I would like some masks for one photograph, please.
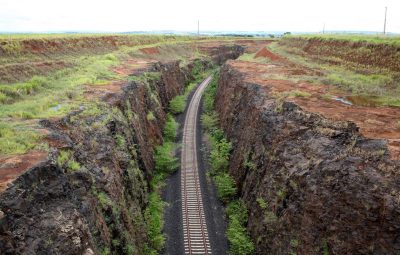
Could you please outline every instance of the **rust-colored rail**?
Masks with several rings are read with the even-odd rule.
[[[204,211],[198,171],[197,150],[196,136],[197,128],[197,121],[198,111],[202,94],[212,77],[208,77],[197,88],[190,102],[186,116],[183,131],[182,153],[181,162],[181,185],[182,207],[184,243],[185,254],[193,255],[198,254],[211,254],[211,248],[209,240],[206,221]]]

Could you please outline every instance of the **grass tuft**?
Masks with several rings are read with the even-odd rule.
[[[170,101],[169,106],[169,110],[174,114],[178,114],[184,112],[186,105],[186,98],[184,95],[180,95],[175,97]]]
[[[177,134],[177,132],[179,125],[175,120],[171,114],[167,114],[166,123],[164,129],[164,137],[165,141],[173,142]]]
[[[5,123],[0,123],[0,154],[23,154],[30,150],[35,148],[40,140],[42,136],[37,132],[30,130],[27,128],[18,125]]]

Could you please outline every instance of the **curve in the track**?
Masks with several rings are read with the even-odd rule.
[[[190,102],[185,119],[183,131],[181,165],[181,185],[182,207],[184,243],[185,254],[193,255],[198,254],[211,254],[211,248],[209,240],[205,215],[204,211],[198,170],[197,151],[196,136],[197,118],[201,97],[206,87],[211,80],[211,75],[201,83],[196,90]]]

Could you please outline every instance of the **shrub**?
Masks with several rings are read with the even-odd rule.
[[[175,139],[179,125],[175,120],[171,114],[168,114],[166,119],[166,123],[164,129],[164,137],[165,141],[170,141],[171,143]]]
[[[206,89],[204,94],[203,99],[204,109],[205,113],[209,113],[213,111],[214,109],[214,105],[215,97],[217,89],[217,80],[218,79],[214,78],[210,83]],[[215,72],[213,77],[218,77],[218,72]]]
[[[148,113],[146,117],[147,117],[147,120],[151,121],[155,120],[155,117],[152,111],[148,112]]]
[[[68,169],[72,171],[76,171],[80,169],[81,167],[79,163],[72,159],[71,159],[68,163],[67,165]]]
[[[215,182],[217,187],[217,191],[219,199],[226,203],[233,199],[236,194],[237,191],[235,182],[233,178],[227,173],[222,173],[215,176],[214,179]]]
[[[178,114],[183,112],[185,110],[186,104],[186,98],[184,95],[180,95],[175,97],[170,101],[169,106],[170,111],[174,114]]]
[[[111,201],[107,194],[104,192],[100,192],[95,194],[99,202],[103,208],[104,208],[108,207],[111,203]]]
[[[214,111],[213,111],[209,113],[202,114],[201,119],[204,129],[208,132],[213,130],[216,129],[218,122],[218,116],[216,112]]]
[[[135,254],[135,248],[134,246],[130,244],[126,244],[124,248],[124,251],[127,255],[131,255]]]
[[[147,224],[147,231],[149,239],[150,239],[152,248],[159,251],[163,248],[165,242],[165,238],[162,232],[163,227],[164,223],[163,215],[163,211],[165,204],[156,190],[149,194],[149,204],[145,212],[145,217]]]
[[[268,203],[262,198],[260,197],[256,199],[257,202],[261,209],[267,209],[268,207]]]
[[[231,147],[231,143],[229,142],[224,138],[220,140],[222,141],[214,141],[213,143],[212,149],[210,153],[210,162],[212,170],[214,174],[225,172],[228,167],[229,163],[229,158]]]
[[[245,227],[248,219],[248,211],[243,201],[239,199],[233,200],[237,193],[236,183],[232,177],[227,172],[231,148],[232,147],[231,143],[227,141],[222,130],[217,128],[218,121],[218,117],[214,110],[214,99],[216,94],[217,82],[215,77],[205,92],[204,99],[204,108],[205,112],[202,116],[202,122],[203,126],[209,135],[211,144],[211,151],[209,156],[211,169],[214,176],[214,180],[217,188],[217,192],[219,199],[226,203],[229,202],[227,206],[226,211],[229,219],[229,223],[227,231],[227,235],[230,246],[229,254],[234,255],[246,255],[251,254],[256,250],[250,238]],[[248,158],[249,154],[245,157]]]
[[[164,144],[156,147],[155,154],[155,168],[157,172],[162,173],[171,173],[175,171],[179,166],[178,159],[175,157],[173,155],[174,144],[171,142],[164,142]]]
[[[228,216],[228,218],[234,217],[237,218],[240,224],[243,225],[247,224],[248,218],[248,211],[245,204],[243,200],[239,199],[238,199],[231,202],[227,205],[226,212]]]
[[[227,231],[227,236],[230,243],[230,254],[237,255],[241,255],[252,254],[254,251],[254,245],[251,240],[249,236],[245,227],[247,223],[248,217],[248,212],[246,207],[243,201],[239,199],[232,202],[228,205],[226,211],[229,218],[229,223]]]
[[[126,143],[125,139],[122,135],[118,134],[115,137],[117,146],[118,148],[123,149],[126,147]]]
[[[237,217],[231,216],[230,219],[227,231],[227,236],[230,243],[230,247],[229,254],[232,255],[246,255],[251,254],[254,252],[255,248],[249,236],[245,227],[241,224],[239,219]]]
[[[66,167],[66,169],[72,171],[76,171],[80,169],[81,167],[79,163],[74,160],[71,152],[69,151],[60,151],[60,152],[56,160],[59,167]]]

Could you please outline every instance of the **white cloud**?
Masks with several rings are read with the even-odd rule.
[[[120,31],[147,30],[196,30],[198,18],[201,23],[201,30],[217,30],[308,31],[313,32],[320,31],[325,23],[327,30],[349,30],[382,31],[383,25],[384,6],[388,6],[388,32],[400,32],[400,0],[311,0],[281,0],[277,1],[257,0],[228,1],[224,0],[167,0],[132,0],[128,1],[124,0],[103,1],[97,0],[71,0],[67,1],[43,0],[0,0],[0,31],[63,31],[67,30]]]

